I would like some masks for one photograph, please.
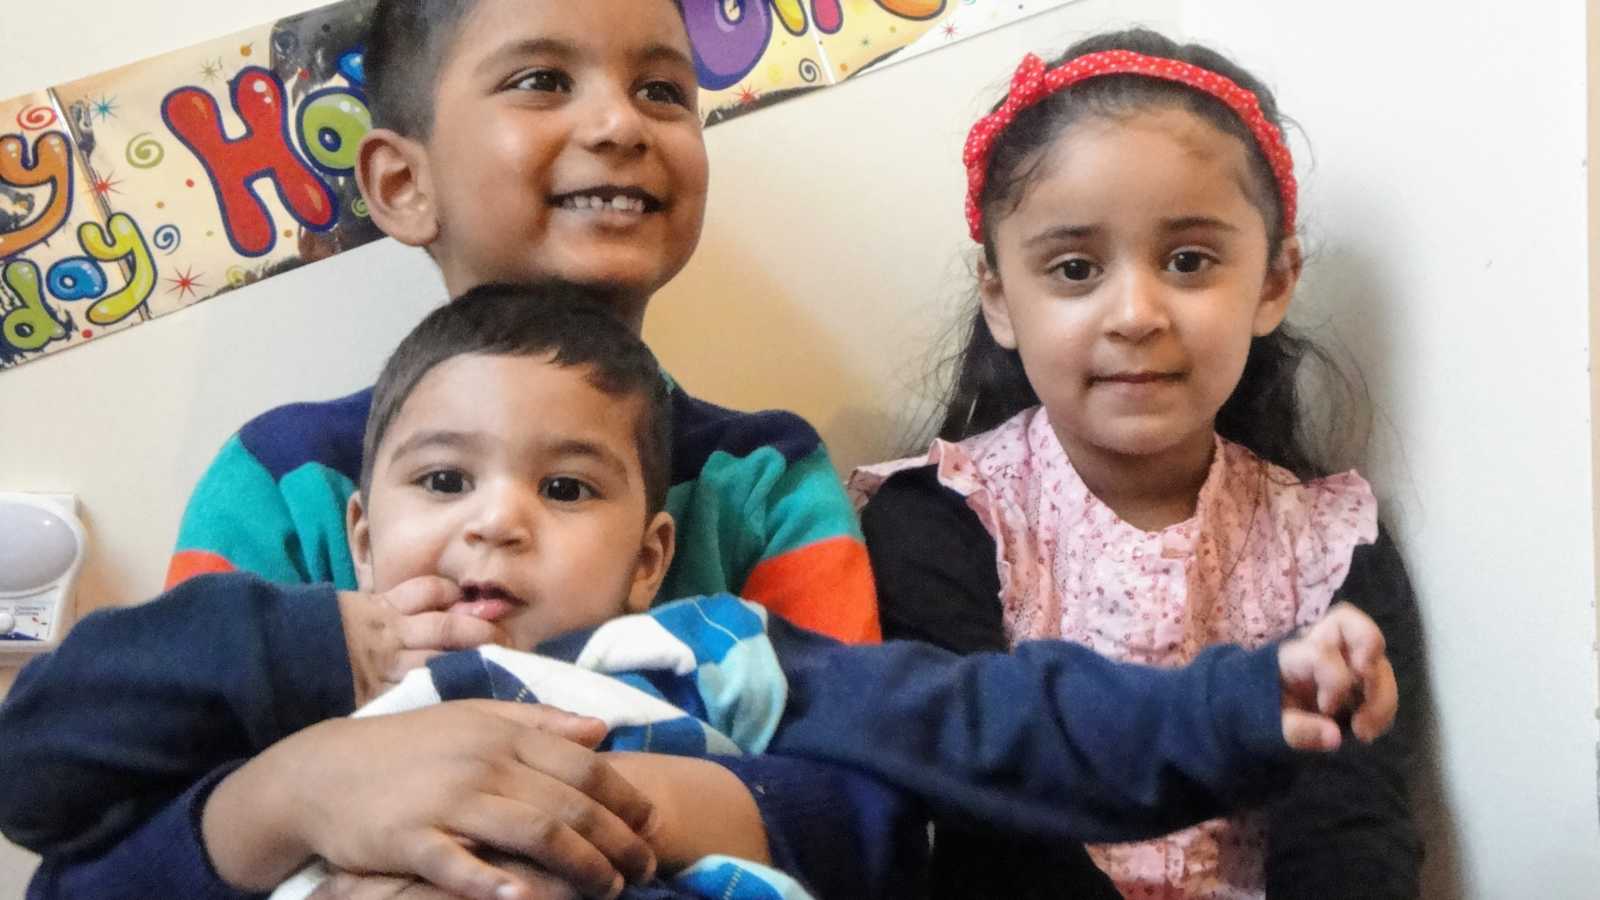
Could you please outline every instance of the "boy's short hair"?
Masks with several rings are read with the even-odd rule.
[[[368,99],[375,126],[389,129],[413,139],[426,139],[430,135],[434,114],[434,98],[442,68],[463,20],[476,7],[478,0],[378,0],[371,22],[364,63]],[[682,14],[681,0],[673,0],[674,6]],[[579,0],[555,0],[555,2],[583,2]]]
[[[477,0],[379,0],[373,15],[364,60],[367,94],[375,125],[419,140],[428,137],[433,121],[434,96],[447,52],[467,14],[476,6]]]
[[[601,289],[554,281],[528,285],[491,284],[477,287],[431,313],[403,339],[386,364],[375,387],[364,436],[360,488],[364,500],[369,495],[378,452],[391,424],[419,383],[435,366],[461,355],[550,356],[550,364],[562,367],[585,367],[590,385],[613,398],[639,397],[644,408],[635,424],[635,440],[645,489],[647,517],[664,509],[671,474],[671,396],[667,380],[649,347],[611,312],[608,293]]]

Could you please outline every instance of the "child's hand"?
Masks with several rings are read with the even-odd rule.
[[[443,577],[429,576],[411,579],[382,594],[340,592],[339,605],[355,687],[355,704],[358,708],[395,685],[409,672],[443,652],[507,642],[507,635],[498,625],[467,615],[449,611],[461,598],[459,586]]]
[[[1387,731],[1394,719],[1398,703],[1398,691],[1393,669],[1385,654],[1385,639],[1380,629],[1367,615],[1349,604],[1339,603],[1326,616],[1299,635],[1279,645],[1279,663],[1283,692],[1283,734],[1290,746],[1298,750],[1331,751],[1339,747],[1342,733],[1336,719],[1351,708],[1350,725],[1357,738],[1368,744]]]
[[[361,875],[341,871],[335,873],[310,896],[309,900],[460,900],[459,896],[417,879],[391,876]],[[491,853],[487,857],[496,865],[520,878],[532,889],[531,900],[580,900],[581,895],[569,885],[524,860]]]
[[[314,854],[347,871],[418,876],[446,890],[476,900],[531,900],[538,896],[526,882],[475,856],[469,847],[489,847],[526,857],[591,897],[615,897],[626,880],[646,880],[655,873],[655,856],[643,837],[655,828],[653,804],[590,749],[604,734],[604,724],[543,707],[491,701],[459,701],[402,714],[324,722],[284,740],[225,779],[212,794],[202,814],[202,834],[218,873],[231,884],[250,891],[271,889]]]

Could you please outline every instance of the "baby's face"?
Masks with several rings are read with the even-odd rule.
[[[627,293],[647,297],[684,267],[699,240],[706,202],[708,167],[698,108],[697,80],[686,29],[674,5],[666,0],[481,0],[466,18],[441,67],[435,98],[434,126],[424,145],[439,231],[432,250],[453,289],[494,281],[520,282],[554,277],[579,283],[612,285]]]
[[[379,446],[367,501],[352,500],[350,542],[362,590],[380,593],[418,576],[442,576],[460,585],[464,597],[457,610],[502,624],[519,649],[649,607],[671,554],[671,519],[663,512],[647,521],[645,491],[634,429],[645,408],[643,399],[612,397],[589,384],[587,367],[558,367],[544,358],[471,354],[450,359],[429,371],[406,400]]]

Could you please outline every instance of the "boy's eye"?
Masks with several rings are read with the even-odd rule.
[[[544,69],[530,72],[519,77],[512,84],[513,88],[519,90],[557,92],[570,92],[573,86],[571,77],[565,73],[558,70]]]
[[[1094,277],[1098,272],[1099,267],[1089,259],[1079,257],[1068,259],[1058,264],[1055,268],[1063,277],[1070,281],[1086,281]]]
[[[668,81],[653,81],[642,87],[639,91],[639,95],[650,102],[684,106],[688,105],[686,92],[676,84]]]
[[[441,470],[428,473],[421,478],[419,482],[424,489],[431,493],[450,495],[465,493],[469,487],[467,476],[462,472],[455,470]]]
[[[585,483],[575,478],[567,477],[554,477],[545,480],[541,486],[541,492],[549,499],[559,503],[575,503],[594,497],[594,491]]]
[[[1168,262],[1169,270],[1181,274],[1198,274],[1211,266],[1216,261],[1211,257],[1199,251],[1181,251],[1172,255]]]

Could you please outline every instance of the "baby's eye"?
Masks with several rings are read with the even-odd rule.
[[[470,486],[467,476],[459,470],[438,470],[422,476],[418,483],[426,490],[431,493],[449,495],[465,493]]]
[[[687,94],[683,88],[670,81],[652,81],[641,88],[638,93],[643,98],[651,102],[684,106],[688,106]]]
[[[1168,265],[1169,270],[1181,274],[1197,274],[1215,264],[1215,259],[1204,252],[1189,250],[1176,252],[1169,258]]]
[[[1070,281],[1086,281],[1098,275],[1099,267],[1087,258],[1077,257],[1062,261],[1054,268],[1065,278]]]
[[[576,503],[593,497],[595,493],[591,487],[578,479],[569,477],[554,477],[545,480],[541,486],[541,492],[550,500],[560,503]]]
[[[515,80],[511,86],[518,90],[571,93],[573,85],[572,78],[563,71],[551,69],[541,69],[524,74]]]

